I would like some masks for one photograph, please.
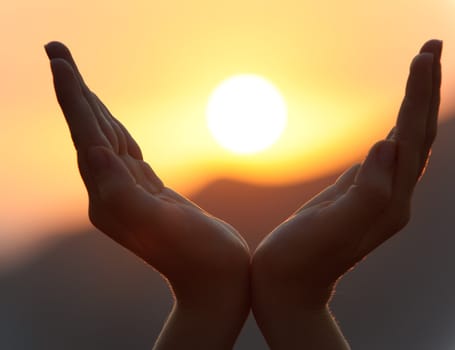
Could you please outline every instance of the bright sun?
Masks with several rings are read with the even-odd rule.
[[[214,137],[220,145],[236,153],[247,154],[255,153],[265,149],[277,141],[286,126],[287,110],[285,101],[275,86],[265,79],[256,75],[246,74],[231,77],[221,82],[211,95],[207,107],[207,118],[208,126]]]

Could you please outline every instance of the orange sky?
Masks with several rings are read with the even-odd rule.
[[[37,242],[31,232],[58,230],[71,224],[86,224],[86,196],[78,174],[74,154],[67,129],[54,96],[48,64],[42,46],[50,40],[61,40],[71,48],[87,81],[142,145],[145,157],[167,184],[184,193],[189,193],[216,177],[232,177],[248,181],[279,183],[305,180],[339,168],[362,157],[371,142],[386,134],[393,122],[401,98],[410,60],[422,43],[429,38],[445,39],[444,61],[443,114],[455,109],[449,95],[455,87],[455,50],[454,1],[403,0],[375,1],[263,1],[234,0],[226,1],[201,0],[131,1],[127,2],[82,0],[71,3],[53,0],[5,2],[0,12],[0,31],[3,37],[0,52],[0,143],[2,166],[0,177],[0,254]],[[208,96],[220,81],[239,72],[263,75],[279,88],[289,106],[288,126],[278,143],[262,153],[248,156],[233,155],[219,147],[210,135],[205,122],[205,110]]]

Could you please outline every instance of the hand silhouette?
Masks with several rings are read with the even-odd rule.
[[[405,226],[409,219],[412,194],[416,183],[423,172],[436,132],[440,94],[441,70],[440,66],[441,42],[433,40],[426,43],[412,62],[404,99],[398,116],[396,125],[387,138],[374,145],[363,163],[350,168],[331,186],[308,202],[265,238],[253,255],[252,270],[252,306],[257,321],[271,348],[288,349],[343,349],[348,347],[330,316],[327,305],[337,280],[370,252]]]
[[[68,49],[62,43],[52,42],[45,47],[50,60],[56,94],[70,130],[77,153],[79,169],[89,195],[89,215],[93,224],[110,237],[154,267],[168,279],[176,298],[173,312],[156,346],[160,348],[178,348],[221,349],[231,348],[249,310],[249,268],[250,256],[247,244],[233,227],[207,213],[190,201],[165,186],[146,162],[142,160],[141,150],[125,128],[111,114],[95,94],[90,91],[84,82]],[[204,327],[204,336],[197,335],[198,328],[201,332]],[[223,321],[222,327],[215,321]]]

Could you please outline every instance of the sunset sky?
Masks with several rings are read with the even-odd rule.
[[[455,0],[325,1],[172,0],[160,1],[28,1],[4,2],[0,11],[0,27],[2,42],[0,49],[0,144],[2,168],[0,174],[0,256],[8,257],[41,241],[44,232],[59,232],[87,224],[85,191],[79,176],[69,134],[54,95],[49,67],[42,45],[52,40],[62,41],[70,47],[87,82],[131,132],[142,147],[144,156],[167,185],[188,195],[210,181],[222,177],[262,183],[289,183],[314,178],[339,169],[363,157],[371,143],[387,134],[394,121],[402,96],[410,61],[425,40],[435,38],[444,39],[442,117],[448,117],[455,108],[455,101],[452,97],[455,87]],[[280,90],[288,106],[288,124],[279,141],[266,151],[251,155],[236,155],[220,147],[212,137],[207,127],[205,114],[208,98],[219,82],[233,75],[243,73],[262,75]]]

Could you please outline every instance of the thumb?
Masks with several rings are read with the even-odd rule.
[[[143,224],[143,220],[149,216],[148,211],[153,204],[153,196],[150,196],[142,187],[138,185],[128,169],[119,156],[114,153],[111,149],[101,146],[95,146],[89,148],[87,152],[87,162],[89,174],[96,188],[100,205],[122,222],[131,228]]]
[[[331,239],[354,243],[359,242],[368,230],[385,210],[390,201],[392,194],[396,160],[396,142],[389,140],[384,140],[375,144],[371,149],[367,157],[361,167],[352,186],[348,189],[346,193],[340,197],[331,205],[326,207],[324,210],[330,224],[334,227],[339,227],[342,233],[338,232],[336,237],[331,237]]]
[[[360,169],[357,174],[356,178],[354,182],[354,186],[360,187],[364,197],[368,202],[368,210],[381,209],[389,202],[392,194],[397,152],[396,142],[392,140],[384,140],[376,143],[371,149]]]
[[[125,188],[136,186],[134,179],[127,168],[119,158],[113,151],[106,147],[99,146],[89,147],[87,154],[87,163],[90,176],[94,181],[101,199],[106,199],[106,196]]]

